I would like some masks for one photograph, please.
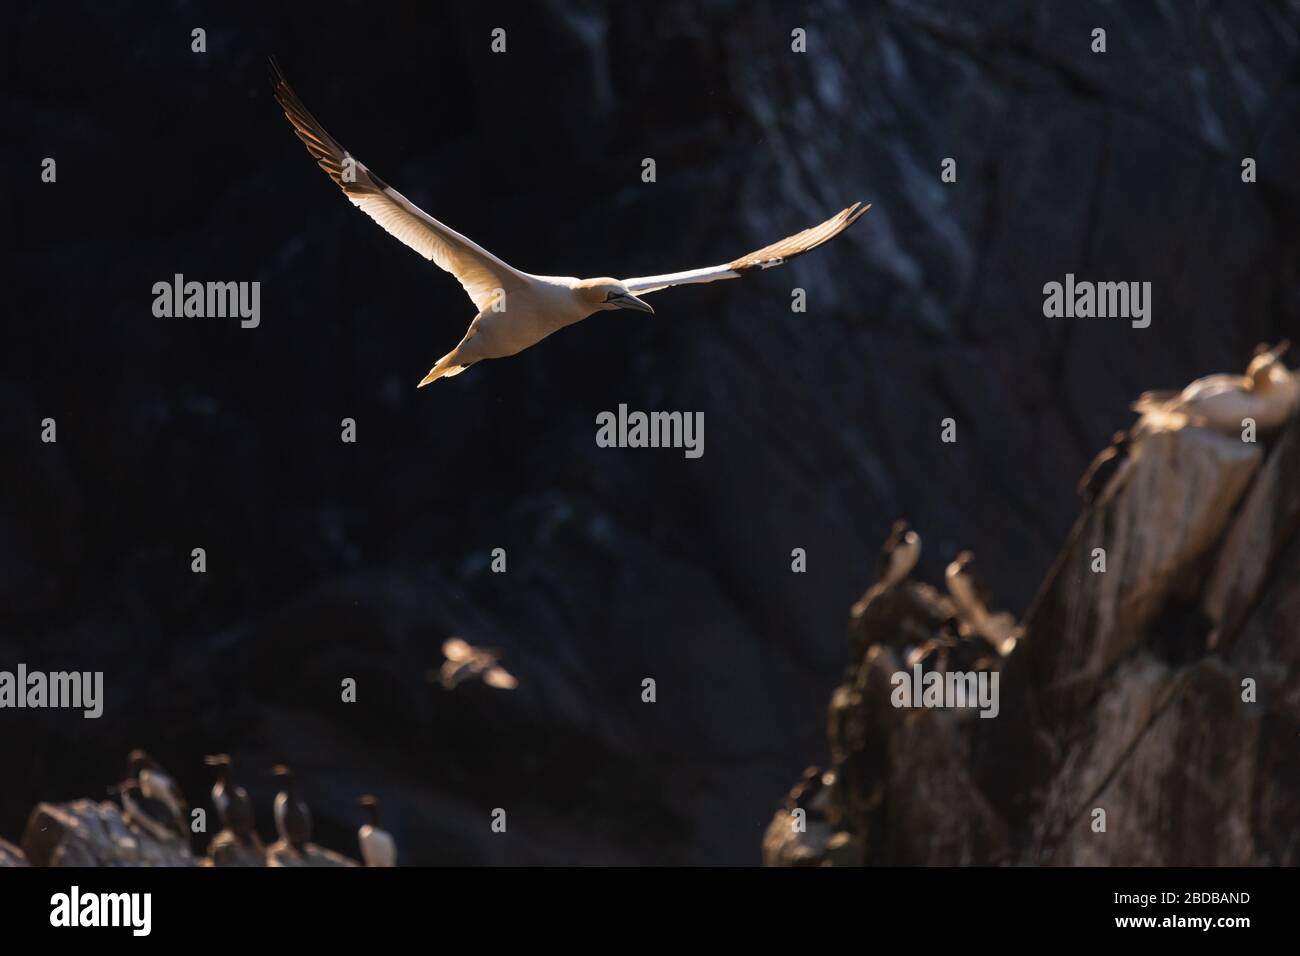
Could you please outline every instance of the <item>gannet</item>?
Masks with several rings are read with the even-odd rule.
[[[396,863],[396,848],[393,836],[379,827],[378,799],[372,795],[367,794],[358,799],[358,804],[368,810],[368,822],[359,828],[358,837],[362,858],[367,867],[394,867]]]
[[[280,787],[274,802],[274,819],[279,838],[299,852],[310,839],[312,826],[310,810],[305,803],[298,797],[292,772],[288,766],[280,764],[273,767],[272,774]]]
[[[185,817],[186,805],[179,788],[172,779],[152,758],[146,751],[138,749],[132,751],[128,756],[128,777],[138,782],[140,793],[149,800],[165,806],[173,819],[175,828],[180,833],[187,832]]]
[[[513,690],[519,685],[517,679],[498,664],[498,658],[502,656],[499,650],[474,647],[458,637],[452,637],[443,643],[442,651],[446,659],[437,673],[438,680],[445,689],[452,690],[467,678],[479,677],[489,686],[500,689]]]
[[[1259,431],[1270,431],[1279,427],[1295,412],[1300,398],[1300,382],[1280,359],[1290,344],[1284,341],[1273,349],[1260,349],[1250,363],[1246,375],[1214,374],[1194,381],[1180,392],[1146,392],[1131,407],[1142,416],[1135,428],[1140,434],[1177,429],[1189,424],[1234,433],[1242,431],[1244,419],[1253,419]]]
[[[900,519],[894,522],[890,534],[882,546],[877,563],[877,581],[882,589],[891,587],[904,580],[917,563],[921,550],[921,540],[918,534],[910,528],[905,520]]]
[[[945,568],[945,578],[948,590],[956,607],[958,620],[964,629],[984,639],[1003,656],[1010,654],[1022,632],[1017,624],[1014,616],[1006,612],[990,613],[988,609],[989,601],[976,582],[974,574],[974,554],[967,550],[962,552]]]
[[[312,156],[351,201],[400,241],[457,278],[478,311],[458,345],[436,362],[417,387],[457,374],[478,361],[515,355],[555,332],[601,311],[625,309],[654,314],[654,309],[639,296],[674,286],[735,278],[785,263],[839,235],[871,207],[856,202],[823,222],[721,265],[630,279],[532,275],[516,269],[418,208],[348,152],[316,121],[287,82],[273,58],[275,98]]]

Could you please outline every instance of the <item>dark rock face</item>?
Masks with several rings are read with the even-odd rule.
[[[1300,517],[1300,420],[1297,416],[1267,449],[1196,428],[1146,437],[1077,522],[1025,623],[1025,632],[1000,670],[1001,714],[986,722],[967,710],[910,710],[891,705],[891,676],[906,669],[899,648],[913,647],[943,620],[943,600],[925,585],[908,581],[886,592],[874,588],[856,608],[851,629],[853,662],[829,705],[831,799],[821,830],[808,832],[800,863],[839,863],[828,847],[834,837],[866,847],[865,862],[889,864],[1296,865],[1300,789],[1293,748],[1300,729]],[[781,810],[768,830],[766,859],[780,865],[791,861],[773,850],[785,834],[787,810]]]
[[[10,168],[0,183],[0,244],[12,317],[0,355],[0,665],[104,670],[108,709],[98,723],[49,712],[0,713],[2,833],[16,837],[36,801],[102,792],[129,746],[148,746],[194,796],[211,785],[198,756],[218,749],[234,754],[269,837],[270,764],[292,758],[327,846],[354,847],[357,793],[379,793],[406,863],[752,863],[774,799],[810,760],[828,759],[819,711],[843,667],[842,617],[890,520],[908,514],[928,533],[918,577],[935,581],[960,542],[975,549],[1005,607],[1027,608],[1077,513],[1072,483],[1139,393],[1235,366],[1254,343],[1300,330],[1297,11],[1281,4],[1170,6],[1122,15],[1110,5],[894,2],[880,5],[660,2],[645,4],[418,5],[355,25],[274,4],[225,5],[203,56],[188,52],[194,11],[17,5],[0,34]],[[518,267],[539,273],[646,274],[719,262],[804,227],[859,198],[875,206],[847,235],[780,271],[655,297],[657,316],[598,316],[520,355],[417,392],[413,384],[462,333],[471,308],[458,287],[355,211],[312,163],[270,100],[264,58],[272,52],[323,124],[397,189]],[[1295,693],[1292,662],[1272,655],[1296,597],[1280,590],[1295,538],[1270,538],[1272,573],[1226,565],[1218,586],[1233,624],[1221,639],[1275,696]],[[706,413],[705,457],[595,447],[594,416],[618,405]],[[151,316],[152,282],[186,277],[263,282],[261,327]],[[1154,323],[1043,319],[1041,286],[1065,276],[1153,282]],[[1255,846],[1278,861],[1296,852],[1280,833],[1297,800],[1284,712],[1253,720],[1256,760],[1277,772],[1251,796]],[[974,806],[936,848],[900,847],[910,860],[992,853],[1038,803],[987,785],[993,814]],[[520,690],[432,689],[423,678],[448,634],[503,648]],[[1135,652],[1134,636],[1069,647],[1092,669]],[[1050,788],[1056,763],[1025,734],[1034,787]],[[1033,665],[1034,680],[1057,680],[1077,663],[1050,654]],[[1151,687],[1180,668],[1152,649]],[[489,30],[507,27],[510,53],[490,59]],[[959,757],[971,728],[935,733]],[[1089,31],[1107,26],[1110,52],[1090,54]],[[39,184],[37,163],[58,158],[58,184]],[[792,27],[808,29],[809,54],[790,53]],[[1241,156],[1258,160],[1259,183],[1240,182]],[[189,573],[191,548],[207,548],[209,572]],[[487,570],[492,548],[508,549],[508,574]],[[357,419],[358,444],[339,443],[342,417]],[[501,130],[519,130],[526,150],[501,150]],[[510,811],[508,836],[488,828],[495,807]],[[942,158],[958,159],[958,182],[938,181]],[[794,546],[808,549],[808,573],[790,573]],[[57,419],[58,444],[38,441],[44,417]],[[343,678],[358,680],[358,703],[339,703]],[[945,417],[957,420],[957,445],[937,441]],[[644,156],[658,160],[658,182],[639,182]],[[808,291],[808,312],[791,312],[791,287]],[[644,678],[657,680],[657,703],[640,701]],[[942,785],[966,785],[957,756]]]
[[[179,838],[162,840],[124,818],[119,807],[111,803],[81,800],[61,805],[41,803],[31,813],[23,839],[23,851],[32,865],[44,867],[164,866],[195,866],[197,862],[190,850]]]

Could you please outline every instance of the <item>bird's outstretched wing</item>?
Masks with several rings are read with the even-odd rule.
[[[640,295],[657,291],[676,285],[711,282],[723,279],[739,278],[751,271],[767,269],[784,263],[815,248],[840,234],[870,208],[870,204],[856,203],[823,222],[725,264],[668,274],[627,279],[622,282],[630,292]]]
[[[459,637],[452,637],[443,642],[442,651],[445,657],[450,661],[461,663],[469,660],[475,656],[475,650],[469,644]]]
[[[518,681],[514,676],[498,665],[494,665],[488,668],[483,675],[483,679],[486,684],[497,689],[514,690],[518,685]]]
[[[507,264],[470,240],[428,215],[382,180],[348,152],[315,120],[285,79],[276,62],[271,59],[275,98],[312,156],[351,201],[397,239],[457,278],[477,308],[482,312],[496,300],[498,288],[507,291],[524,284],[523,276]]]

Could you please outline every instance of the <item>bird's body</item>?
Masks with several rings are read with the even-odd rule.
[[[280,765],[274,768],[273,774],[280,785],[273,807],[273,815],[278,835],[281,840],[300,851],[310,839],[312,828],[311,815],[308,806],[297,795],[293,776],[287,767]]]
[[[518,680],[498,663],[500,652],[493,649],[476,647],[456,636],[444,642],[442,650],[446,659],[437,673],[439,682],[446,690],[451,690],[467,679],[480,678],[487,685],[499,689],[513,690],[518,686]]]
[[[186,833],[186,817],[187,807],[180,789],[171,777],[144,750],[134,750],[128,756],[127,778],[133,782],[138,790],[137,800],[142,806],[146,803],[169,817],[169,825],[176,833]]]
[[[625,309],[649,313],[655,311],[638,296],[674,286],[733,278],[781,264],[816,247],[842,232],[870,207],[856,203],[822,223],[722,265],[626,280],[535,275],[518,270],[451,228],[433,218],[388,185],[342,147],[309,113],[273,62],[275,96],[302,142],[347,198],[400,241],[457,278],[478,311],[460,343],[438,361],[420,383],[421,387],[441,378],[454,376],[477,362],[517,354],[559,330],[601,311]]]
[[[1246,419],[1252,420],[1260,431],[1270,431],[1279,427],[1295,412],[1300,401],[1300,380],[1279,360],[1288,343],[1284,342],[1274,349],[1261,351],[1252,359],[1246,375],[1213,374],[1194,381],[1180,392],[1147,392],[1132,407],[1143,416],[1135,428],[1141,433],[1175,429],[1189,424],[1231,433],[1240,432]]]
[[[211,798],[219,819],[223,827],[227,827],[227,816],[231,798],[227,777],[227,769],[224,765],[220,770],[218,778],[211,790]]]
[[[369,794],[359,799],[359,804],[367,809],[369,814],[368,822],[362,825],[358,831],[358,839],[363,861],[367,867],[396,867],[397,850],[395,842],[391,834],[379,826],[378,800]]]
[[[176,818],[168,802],[145,794],[137,780],[129,779],[120,784],[117,789],[122,803],[124,820],[136,825],[159,841],[165,842],[174,840],[183,835],[183,831],[179,830]]]
[[[365,824],[358,830],[358,838],[364,864],[369,867],[392,867],[396,865],[396,846],[391,834],[375,825]]]
[[[227,754],[205,756],[205,763],[217,768],[217,779],[211,790],[211,798],[222,827],[230,831],[243,843],[253,836],[254,828],[252,804],[246,789],[232,782],[230,778],[231,759]]]
[[[945,580],[956,609],[956,614],[963,636],[968,633],[982,638],[1003,656],[1009,654],[1016,644],[1022,632],[1014,616],[1006,612],[990,613],[989,608],[990,598],[979,586],[975,578],[973,553],[964,550],[945,569]]]
[[[892,587],[906,578],[918,561],[921,550],[921,540],[918,534],[910,529],[906,521],[900,519],[894,523],[889,536],[882,547],[877,564],[877,582],[883,588]]]

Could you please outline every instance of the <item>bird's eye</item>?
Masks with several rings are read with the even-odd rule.
[[[605,300],[605,302],[610,302],[620,294],[616,291],[609,291]]]

